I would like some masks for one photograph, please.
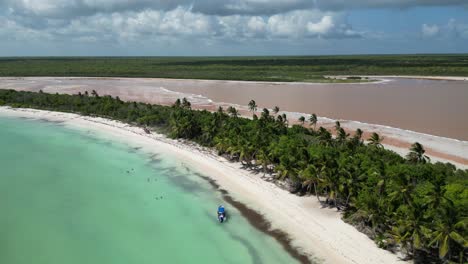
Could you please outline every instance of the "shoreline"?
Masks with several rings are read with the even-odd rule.
[[[173,140],[159,134],[146,134],[142,128],[103,118],[82,116],[77,114],[28,109],[15,109],[7,107],[0,107],[0,115],[63,122],[66,126],[90,129],[137,147],[141,147],[148,152],[156,151],[175,154],[180,162],[187,164],[197,172],[201,172],[224,190],[228,191],[233,200],[248,206],[254,212],[261,212],[266,221],[270,223],[269,230],[284,230],[290,239],[290,245],[301,252],[322,260],[326,263],[363,263],[409,263],[398,259],[397,255],[377,247],[375,243],[364,234],[342,220],[339,212],[335,209],[323,208],[314,197],[301,197],[291,194],[274,184],[263,179],[259,175],[243,169],[240,163],[232,163],[202,147],[179,140]]]
[[[336,78],[356,77],[373,78],[395,78],[410,79],[431,80],[435,80],[456,81],[468,81],[468,77],[458,76],[434,76],[414,75],[328,75],[325,77]],[[385,80],[380,80],[383,81]]]
[[[234,99],[228,102],[213,90],[213,86],[223,88],[221,94],[225,93],[226,88],[235,88],[237,83],[247,85],[243,92],[258,86],[262,89],[274,88],[282,84],[286,88],[305,86],[309,87],[335,85],[333,84],[291,82],[293,83],[243,81],[215,80],[176,79],[152,78],[110,78],[88,77],[0,77],[0,89],[12,89],[20,91],[30,91],[37,92],[41,90],[47,93],[74,94],[88,92],[94,89],[101,95],[119,96],[124,101],[134,101],[153,104],[170,105],[177,99],[187,98],[192,104],[193,108],[215,111],[219,105],[225,107],[232,106],[249,113],[248,107],[243,103],[233,103],[240,99]],[[435,129],[432,123],[428,124],[422,123],[415,126],[408,125],[406,120],[400,124],[394,119],[388,120],[371,118],[367,115],[355,114],[347,116],[337,110],[337,114],[329,113],[319,113],[319,123],[325,123],[339,121],[345,123],[355,123],[353,127],[359,126],[366,131],[368,127],[381,131],[388,129],[391,135],[395,132],[399,134],[407,132],[411,136],[427,138],[431,141],[442,140],[442,141],[457,140],[468,145],[468,139],[464,133],[454,131],[462,131],[465,126],[454,126],[453,122],[440,122],[440,129]],[[297,109],[279,106],[283,109],[282,113],[287,113],[291,120],[296,119],[302,115],[307,116],[315,111],[313,110]],[[383,79],[382,82],[392,82],[399,78],[416,78],[425,76],[388,76],[395,79]],[[462,155],[468,152],[468,148],[455,152],[463,154],[457,156],[465,157],[468,166],[468,155]],[[430,78],[466,79],[467,77],[443,77],[431,76]],[[438,147],[431,147],[437,152],[449,152],[446,154],[455,154]],[[271,108],[275,103],[267,104],[259,102],[259,108],[264,107]],[[260,100],[258,95],[248,99]],[[366,87],[361,85],[370,83],[362,83],[355,87]],[[382,90],[380,86],[372,90]],[[444,120],[452,118],[450,116],[445,116]],[[465,82],[455,81],[459,84]],[[376,86],[376,81],[371,83]],[[354,85],[347,82],[346,85]],[[420,117],[416,115],[410,118]],[[436,120],[441,116],[435,116]],[[232,96],[228,94],[223,96]]]
[[[338,120],[346,131],[352,135],[358,128],[362,129],[365,132],[363,138],[368,138],[373,131],[384,137],[382,144],[384,147],[397,153],[404,157],[409,151],[409,149],[413,143],[418,142],[424,146],[427,155],[435,162],[449,162],[461,169],[468,169],[468,141],[427,134],[405,129],[392,127],[384,125],[370,124],[357,121],[342,120]],[[325,121],[317,123],[327,128],[333,130],[336,120],[330,121],[332,119]]]
[[[347,133],[353,134],[359,128],[364,131],[363,138],[368,138],[373,131],[384,137],[382,144],[384,147],[397,153],[403,157],[409,152],[409,148],[416,142],[421,143],[424,147],[428,156],[435,162],[440,162],[444,163],[449,162],[453,164],[458,168],[463,169],[468,169],[468,141],[434,135],[427,134],[420,132],[383,125],[366,123],[358,121],[348,120],[339,120],[331,118],[318,116],[317,128],[322,126],[334,133],[335,121],[340,121],[341,125]],[[297,121],[300,116],[305,116],[307,121],[311,115],[304,113],[285,111],[281,111],[277,114],[285,113],[292,120],[289,125],[300,125],[299,121]],[[251,112],[244,106],[235,104],[234,106],[239,110],[240,115],[244,118],[251,118]],[[214,112],[216,109],[200,107],[195,105],[194,108],[199,110],[203,109]],[[217,103],[224,107],[231,105],[227,103]],[[256,114],[259,115],[262,113],[257,111]],[[305,127],[309,127],[306,121]]]
[[[335,79],[350,77],[356,77],[369,78],[370,82],[360,82],[357,80],[354,82],[345,83],[329,82],[318,82],[296,81],[266,81],[244,80],[230,80],[208,79],[173,78],[153,77],[127,77],[105,76],[0,76],[0,80],[5,78],[5,80],[31,78],[44,78],[48,79],[52,78],[57,79],[95,79],[110,80],[114,79],[129,80],[136,79],[159,80],[182,81],[188,80],[195,81],[218,81],[236,83],[250,83],[273,84],[349,84],[349,83],[356,84],[365,84],[379,82],[386,82],[388,78],[415,79],[424,80],[457,81],[468,81],[468,76],[435,76],[413,75],[324,75],[324,79]]]
[[[294,247],[291,242],[291,239],[287,233],[282,230],[276,229],[271,229],[271,223],[260,213],[250,208],[246,205],[238,201],[231,196],[227,190],[222,189],[220,185],[210,177],[195,173],[210,184],[215,190],[219,191],[222,196],[224,201],[238,210],[254,228],[269,236],[274,238],[283,248],[288,254],[297,260],[302,264],[307,264],[311,262],[311,256],[298,248]]]

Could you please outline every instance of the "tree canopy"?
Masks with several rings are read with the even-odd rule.
[[[109,96],[100,96],[95,92],[76,95],[66,95],[0,90],[0,105],[43,109],[104,117],[154,129],[171,137],[189,140],[214,149],[226,158],[243,163],[246,168],[270,175],[278,180],[288,183],[290,191],[299,195],[314,194],[325,206],[332,206],[342,210],[344,219],[375,240],[378,246],[392,250],[400,248],[409,258],[414,257],[420,263],[466,263],[468,259],[468,170],[461,170],[448,163],[430,163],[421,144],[415,142],[406,158],[383,148],[381,136],[373,132],[366,145],[362,139],[363,131],[359,129],[352,135],[345,132],[338,121],[335,126],[336,136],[323,127],[315,129],[317,117],[312,114],[311,129],[298,125],[289,126],[286,115],[277,115],[279,109],[274,109],[272,116],[268,109],[264,109],[259,117],[252,119],[240,118],[237,109],[229,107],[226,112],[221,108],[214,112],[193,110],[188,99],[178,100],[171,106],[165,106],[123,101]],[[252,112],[256,111],[257,104],[252,100],[249,106]],[[301,123],[305,122],[305,118],[300,118]]]

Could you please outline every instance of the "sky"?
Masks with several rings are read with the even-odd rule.
[[[189,56],[296,55],[369,54],[438,53],[468,53],[468,0],[0,0],[0,56]]]

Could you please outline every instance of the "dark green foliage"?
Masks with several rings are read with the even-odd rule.
[[[422,263],[445,262],[466,263],[468,259],[468,171],[458,170],[451,164],[428,163],[421,144],[415,143],[406,159],[391,151],[384,149],[380,143],[382,139],[378,134],[372,134],[369,145],[363,144],[363,131],[359,130],[353,135],[346,133],[337,121],[335,128],[337,136],[333,138],[332,133],[321,126],[318,130],[297,125],[288,128],[286,115],[272,115],[268,109],[263,109],[259,117],[255,115],[253,120],[238,117],[237,110],[231,107],[225,112],[221,107],[216,113],[192,110],[188,100],[177,100],[173,106],[163,106],[132,102],[124,102],[117,98],[93,94],[66,95],[0,90],[0,105],[35,108],[107,117],[134,124],[155,128],[165,132],[171,137],[192,140],[202,145],[215,148],[219,154],[242,163],[248,168],[264,173],[272,173],[277,179],[290,182],[291,190],[300,194],[313,193],[326,205],[335,207],[344,211],[345,220],[352,223],[372,237],[380,247],[392,249],[399,245],[409,257],[416,256]],[[250,109],[257,108],[254,101]]]
[[[371,55],[333,56],[276,57],[68,57],[4,58],[0,59],[0,76],[55,76],[116,77],[148,77],[197,79],[265,81],[345,82],[368,81],[364,79],[351,77],[346,80],[330,80],[322,77],[328,75],[429,75],[454,76],[468,76],[468,56],[463,54],[457,55]]]

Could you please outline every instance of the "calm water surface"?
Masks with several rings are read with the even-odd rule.
[[[0,78],[0,88],[36,91],[42,90],[52,93],[74,93],[95,90],[100,94],[109,94],[131,101],[140,101],[159,104],[164,103],[173,103],[177,97],[186,97],[195,105],[211,106],[217,109],[209,99],[215,102],[224,102],[246,106],[251,99],[255,99],[260,109],[264,107],[272,108],[276,105],[285,111],[310,114],[315,113],[320,116],[336,119],[352,120],[366,123],[384,125],[440,136],[468,141],[468,81],[450,81],[389,78],[390,82],[359,84],[319,84],[234,82],[211,80],[136,79],[100,78],[32,78]]]
[[[171,87],[176,91],[199,94],[206,96],[216,102],[224,102],[246,105],[253,98],[260,107],[272,108],[277,105],[282,110],[309,114],[314,113],[320,116],[336,119],[360,121],[366,123],[384,125],[429,134],[468,141],[468,81],[450,81],[406,79],[392,79],[388,82],[380,83],[354,84],[253,84],[244,83],[240,84],[228,83],[223,85],[187,86]]]
[[[336,119],[351,120],[394,127],[423,133],[468,141],[468,81],[453,81],[389,78],[390,81],[382,83],[352,84],[317,84],[240,82],[209,80],[140,79],[94,78],[29,78],[0,78],[0,88],[36,91],[42,89],[46,92],[73,93],[95,90],[100,94],[107,94],[119,97],[124,100],[171,104],[179,97],[186,97],[195,105],[211,106],[216,109],[212,102],[224,102],[246,106],[251,99],[255,99],[260,108],[278,106],[284,111],[310,114],[315,113],[320,116]]]
[[[192,172],[180,166],[175,158],[164,154],[151,156],[123,144],[107,140],[91,132],[72,130],[55,123],[0,117],[0,263],[17,264],[110,263],[114,264],[151,263],[296,263],[273,238],[264,235],[253,227],[234,209],[229,210],[232,216],[229,222],[222,225],[217,223],[214,213],[218,204],[222,202],[218,193]]]

